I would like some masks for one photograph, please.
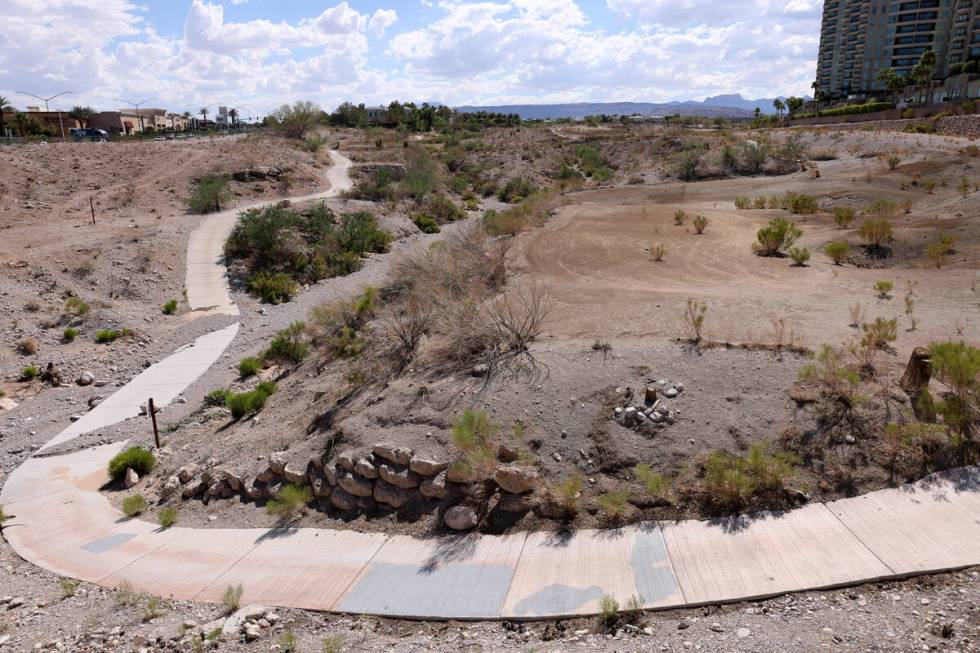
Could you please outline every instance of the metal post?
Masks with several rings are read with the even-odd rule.
[[[154,436],[154,440],[156,449],[161,449],[157,423],[155,413],[156,413],[153,399],[149,397],[148,404],[148,410],[151,418]]]
[[[90,200],[90,207],[92,222],[93,225],[97,224],[96,223],[94,208],[94,202],[92,197],[91,194],[89,198]]]

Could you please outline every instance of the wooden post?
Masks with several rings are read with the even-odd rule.
[[[91,213],[92,223],[94,226],[96,223],[95,213],[94,210],[94,202],[92,197],[91,194],[89,198],[90,200],[90,209]]]
[[[903,389],[910,393],[917,393],[928,387],[931,376],[931,372],[929,364],[929,353],[927,349],[923,347],[916,347],[913,351],[911,355],[904,374],[901,379],[900,384]]]
[[[148,401],[148,410],[151,418],[154,436],[155,446],[157,450],[161,448],[155,411],[154,401],[151,397]]]

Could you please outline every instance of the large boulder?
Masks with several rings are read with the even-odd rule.
[[[349,471],[353,471],[355,463],[355,459],[352,452],[344,452],[337,455],[334,462],[337,468]]]
[[[282,475],[288,462],[288,458],[286,452],[274,452],[268,456],[269,468],[275,475]]]
[[[332,491],[329,502],[337,508],[344,511],[348,511],[356,509],[358,505],[357,497],[349,493],[342,488],[338,487]]]
[[[409,469],[413,472],[422,476],[434,476],[439,473],[448,468],[449,462],[441,462],[434,459],[423,457],[413,457],[409,464]]]
[[[208,487],[206,483],[199,479],[193,479],[186,483],[183,488],[181,493],[182,499],[189,499],[203,493]]]
[[[369,455],[358,459],[354,466],[354,472],[368,479],[374,479],[378,478],[378,471],[374,464],[374,456],[370,453]]]
[[[243,486],[242,478],[243,478],[242,474],[238,471],[233,469],[225,468],[220,471],[219,478],[225,482],[233,491],[237,492],[241,490]]]
[[[540,476],[536,467],[513,464],[499,466],[495,471],[494,480],[504,491],[514,494],[520,494],[532,491],[540,486]]]
[[[391,464],[382,464],[378,470],[380,477],[389,483],[398,487],[406,489],[411,489],[418,486],[418,479],[407,467]]]
[[[373,495],[373,485],[371,481],[344,471],[338,475],[338,484],[342,489],[351,494],[360,497],[365,497]]]
[[[520,513],[527,512],[535,508],[539,502],[536,493],[531,492],[519,494],[514,494],[507,492],[502,492],[496,505],[497,509],[503,512],[514,513]]]
[[[444,521],[449,528],[458,531],[470,530],[476,526],[478,522],[477,514],[472,508],[465,506],[454,506],[446,511],[444,517]]]
[[[424,479],[419,487],[420,493],[427,498],[440,500],[446,498],[450,493],[447,483],[445,471],[433,477]]]
[[[374,491],[374,499],[379,503],[385,504],[395,508],[399,508],[410,500],[411,496],[408,491],[381,480],[375,484]]]
[[[310,472],[310,486],[315,497],[326,497],[330,495],[332,488],[326,477],[322,472],[314,470]]]
[[[124,479],[124,484],[126,488],[131,488],[136,485],[139,481],[139,476],[133,469],[129,468],[126,471]]]
[[[387,444],[379,444],[373,447],[373,453],[387,461],[400,465],[406,466],[410,463],[413,453],[411,449],[403,447],[398,447]]]
[[[89,371],[82,371],[77,380],[78,385],[87,386],[95,382],[95,377],[93,373]]]
[[[175,475],[170,475],[160,489],[160,499],[165,500],[177,492],[180,488],[181,484],[179,478]]]
[[[289,483],[296,485],[306,485],[308,481],[307,472],[306,468],[301,468],[294,463],[287,463],[284,467],[282,474],[285,480]]]

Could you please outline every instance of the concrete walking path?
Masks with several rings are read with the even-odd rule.
[[[826,588],[980,564],[980,472],[975,467],[948,471],[910,485],[783,513],[761,513],[722,520],[646,523],[619,529],[461,536],[423,539],[327,529],[275,529],[161,528],[142,520],[125,518],[97,491],[107,481],[106,464],[126,443],[122,442],[63,455],[31,458],[10,475],[0,494],[0,501],[13,518],[2,534],[21,557],[54,573],[113,587],[126,580],[155,595],[218,603],[226,586],[243,584],[245,602],[319,610],[418,618],[525,619],[593,614],[607,594],[622,603],[636,596],[644,608],[657,609],[760,598],[796,591]],[[164,406],[216,361],[238,331],[237,323],[201,338],[148,369],[48,443],[47,447],[138,414],[139,404],[152,394]],[[237,315],[220,262],[222,246],[238,211],[212,215],[192,234],[188,248],[188,298],[193,308]],[[333,152],[332,190],[306,199],[329,196],[349,186],[349,161]]]

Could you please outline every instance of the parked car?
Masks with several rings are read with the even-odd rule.
[[[94,128],[80,128],[71,130],[73,135],[77,141],[88,140],[99,142],[108,142],[109,138],[109,134],[105,130]]]

